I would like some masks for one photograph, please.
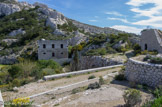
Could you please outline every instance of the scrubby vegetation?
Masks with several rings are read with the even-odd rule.
[[[149,55],[148,55],[142,60],[147,61],[154,64],[162,64],[162,58],[160,57],[153,56]]]
[[[108,51],[104,48],[98,48],[100,49],[96,49],[90,50],[84,54],[87,56],[91,56],[96,55],[96,56],[100,55],[104,55],[108,52],[105,51]]]
[[[162,105],[162,86],[157,87],[153,92],[152,90],[152,92],[155,97],[155,99],[151,101],[147,101],[145,104],[144,103],[142,107],[161,107]]]
[[[60,29],[64,31],[69,32],[77,31],[79,29],[71,22],[73,21],[67,21],[69,22],[62,25],[58,25],[58,29]]]
[[[5,67],[0,71],[0,88],[2,89],[6,89],[4,88],[10,89],[15,86],[17,86],[17,87],[28,83],[32,81],[35,81],[42,78],[42,77],[46,75],[57,74],[62,72],[62,67],[57,63],[51,60],[48,61],[44,60],[36,61],[38,62],[27,60],[25,60],[21,62],[16,64]]]
[[[125,103],[125,107],[134,107],[138,105],[139,106],[141,104],[142,100],[141,96],[142,98],[140,91],[139,91],[135,89],[128,89],[130,90],[126,90],[124,93],[123,97],[126,104]]]
[[[92,79],[96,78],[95,75],[92,75],[88,77],[88,79]]]
[[[87,89],[97,89],[101,87],[101,86],[98,82],[94,82],[96,83],[89,84]]]
[[[123,52],[123,54],[128,50],[132,48],[132,45],[129,40],[129,39],[127,38],[131,36],[127,34],[121,34],[115,35],[113,34],[109,35],[103,34],[99,34],[95,36],[91,36],[89,39],[88,43],[86,43],[85,47],[89,47],[93,45],[93,46],[97,46],[100,48],[92,49],[84,53],[84,55],[88,56],[99,55],[111,54],[119,52]],[[116,48],[112,47],[120,42],[125,43],[127,43],[125,47],[123,46],[117,47],[119,48]]]
[[[13,99],[13,100],[5,103],[5,107],[32,107],[32,103],[34,102],[30,101],[30,98],[16,98],[18,99]]]
[[[123,67],[119,72],[119,74],[115,76],[115,80],[122,81],[126,80],[124,73],[125,67]]]

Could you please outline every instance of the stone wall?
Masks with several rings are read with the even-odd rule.
[[[17,58],[16,57],[4,56],[2,57],[0,57],[0,64],[4,64],[7,65],[10,64],[8,65],[13,64],[17,62]]]
[[[78,70],[82,70],[94,68],[102,67],[115,65],[122,64],[122,62],[106,58],[105,58],[101,56],[81,56],[79,60]],[[72,66],[71,66],[72,68],[75,64],[75,62],[72,62]],[[73,71],[73,68],[72,69]]]
[[[160,53],[162,53],[162,41],[161,43],[162,39],[161,36],[158,32],[158,30],[154,29],[148,29],[144,30],[140,33],[142,33],[141,37],[140,46],[141,44],[141,49],[144,50],[152,51],[156,50]]]
[[[155,87],[159,85],[162,85],[162,65],[154,64],[152,64],[145,62],[138,61],[133,59],[129,59],[127,63],[126,64],[125,77],[126,75],[127,80],[138,83],[143,84],[147,84],[148,86]]]

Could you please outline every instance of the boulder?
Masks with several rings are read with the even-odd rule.
[[[14,92],[18,92],[18,88],[16,87],[14,87],[13,90]]]
[[[15,30],[9,33],[9,36],[15,36],[19,34],[25,35],[23,34],[27,33],[21,29],[17,29],[19,30]]]
[[[56,29],[53,33],[53,34],[61,36],[66,36],[65,32],[59,29]]]

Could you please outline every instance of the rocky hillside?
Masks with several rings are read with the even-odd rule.
[[[70,21],[72,21],[74,25],[83,30],[86,32],[94,33],[101,34],[99,33],[110,34],[114,34],[123,33],[127,33],[122,31],[121,31],[111,28],[106,27],[104,28],[99,27],[86,24],[73,20]]]
[[[89,41],[91,37],[93,37],[97,35],[106,34],[111,34],[126,33],[121,31],[110,28],[102,28],[85,24],[69,19],[62,14],[53,9],[49,8],[45,5],[40,3],[30,4],[26,2],[17,2],[17,0],[0,0],[0,26],[1,24],[0,31],[0,53],[1,59],[7,60],[6,59],[6,58],[13,59],[20,57],[19,56],[27,58],[32,57],[34,56],[36,59],[37,45],[37,40],[42,39],[40,38],[49,39],[66,39],[69,41],[69,45],[70,45],[74,46],[79,44],[84,41],[87,42]]]

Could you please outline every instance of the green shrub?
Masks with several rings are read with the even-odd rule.
[[[123,74],[119,74],[115,76],[115,80],[121,81],[126,80],[125,75]]]
[[[143,60],[144,61],[148,61],[148,59],[150,63],[158,64],[162,64],[162,58],[160,57],[153,56],[155,57],[153,57],[149,55],[150,56],[146,56]]]
[[[101,85],[105,84],[105,82],[102,76],[100,76],[99,79],[99,84]]]
[[[83,91],[86,90],[87,87],[78,87],[80,88],[76,88],[72,90],[72,94],[75,94]]]
[[[133,48],[135,55],[140,54],[141,54],[141,47],[137,44],[136,43],[133,47]]]
[[[68,75],[67,78],[71,78],[72,76],[73,75]]]
[[[59,64],[52,60],[40,60],[38,61],[38,65],[41,69],[45,68],[49,68],[56,69],[56,68],[62,70],[62,68]]]
[[[158,98],[153,101],[149,101],[142,105],[144,106],[141,107],[162,107],[162,96]]]
[[[137,105],[140,105],[142,101],[142,97],[141,99],[142,96],[140,92],[141,91],[139,91],[135,89],[128,89],[130,90],[126,90],[124,93],[123,97],[126,104],[125,103],[126,107],[133,107]]]
[[[99,83],[97,82],[89,84],[87,89],[97,89],[101,87]]]
[[[95,75],[92,75],[88,77],[88,79],[92,79],[96,78]]]
[[[85,54],[87,56],[100,55],[105,55],[107,52],[105,48],[98,48],[100,49],[95,49],[87,51]]]
[[[12,65],[10,69],[8,71],[11,77],[15,78],[19,76],[20,76],[20,75],[22,71],[22,70],[19,66],[13,65]]]
[[[153,91],[153,95],[157,98],[161,97],[162,95],[162,85],[158,87]]]
[[[53,70],[55,69],[48,68],[44,68],[46,69],[42,69],[43,75],[43,76],[48,75],[56,74],[57,73]]]
[[[141,54],[146,55],[148,54],[153,55],[157,55],[159,53],[156,51],[151,51],[145,50],[141,52]]]
[[[15,79],[12,81],[12,85],[17,87],[21,86],[21,80],[17,79]]]

